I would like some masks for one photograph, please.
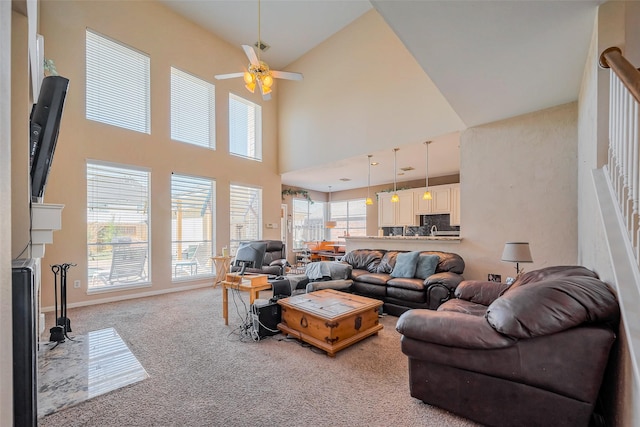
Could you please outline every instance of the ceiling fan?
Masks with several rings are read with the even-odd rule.
[[[248,45],[241,45],[249,60],[249,64],[246,71],[234,73],[215,75],[215,79],[228,79],[232,78],[243,77],[245,82],[245,87],[253,94],[257,84],[265,101],[271,99],[271,88],[275,78],[290,80],[302,80],[304,76],[300,73],[271,70],[267,64],[259,59],[259,51],[257,55],[253,47]],[[260,36],[260,0],[258,0],[258,41],[256,44],[259,50],[263,45]]]

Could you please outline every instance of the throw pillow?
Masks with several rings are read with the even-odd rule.
[[[439,262],[439,256],[435,255],[424,255],[418,257],[416,271],[414,276],[421,279],[425,279],[434,274],[436,270],[437,266]]]
[[[399,253],[396,258],[396,262],[394,268],[390,274],[392,277],[403,278],[413,278],[415,274],[417,265],[418,258],[420,254],[419,250],[414,252]]]

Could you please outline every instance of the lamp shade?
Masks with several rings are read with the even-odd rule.
[[[505,244],[502,256],[502,261],[508,262],[525,263],[531,263],[533,262],[528,242],[507,242]]]

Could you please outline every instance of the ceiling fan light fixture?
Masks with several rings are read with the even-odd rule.
[[[247,85],[251,83],[255,82],[255,78],[254,74],[250,73],[249,71],[245,71],[243,76],[244,80]]]
[[[252,93],[254,93],[256,84],[255,82],[250,82],[252,83],[247,83],[245,86],[247,90],[248,90]]]
[[[266,95],[272,92],[271,88],[263,84],[261,88],[261,91],[262,95]]]
[[[273,84],[273,78],[270,74],[263,76],[262,82],[263,86],[269,87],[270,88]]]

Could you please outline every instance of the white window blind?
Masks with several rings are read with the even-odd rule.
[[[172,274],[174,279],[189,278],[196,276],[209,275],[213,274],[211,257],[213,253],[214,241],[215,181],[208,179],[183,175],[173,174],[171,178],[172,218]]]
[[[92,120],[131,130],[150,134],[150,60],[149,56],[137,50],[107,38],[87,29],[86,34],[86,118]]]
[[[332,202],[330,206],[330,220],[336,221],[336,227],[330,230],[329,240],[335,241],[341,236],[349,235],[350,236],[366,236],[366,208],[365,199],[355,199],[346,201]]]
[[[262,189],[258,188],[231,184],[230,189],[230,250],[233,255],[236,251],[240,242],[261,239],[262,233],[261,222],[262,224]]]
[[[229,147],[230,153],[236,155],[262,161],[262,125],[261,106],[230,93],[229,98]]]
[[[171,72],[171,139],[208,148],[215,149],[215,88],[213,84],[172,67]]]
[[[295,198],[293,200],[293,243],[294,249],[306,248],[305,242],[320,241],[325,240],[324,231],[325,216],[324,213],[325,203],[321,202],[316,202],[312,203],[306,200]]]
[[[89,290],[135,285],[148,282],[149,238],[149,229],[150,213],[149,209],[150,179],[150,171],[115,165],[93,162],[88,162],[87,167],[87,214],[88,276]]]

